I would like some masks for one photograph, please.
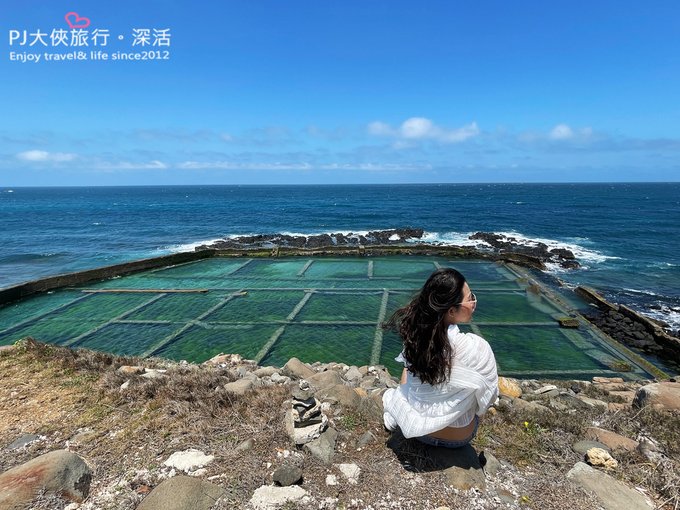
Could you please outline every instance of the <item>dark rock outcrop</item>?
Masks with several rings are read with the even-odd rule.
[[[519,240],[514,237],[509,237],[500,234],[484,232],[477,232],[469,237],[472,240],[478,240],[485,243],[500,253],[515,253],[532,256],[544,262],[558,263],[562,267],[572,269],[580,267],[574,255],[570,250],[563,248],[555,248],[551,249],[544,243],[536,241],[532,242]]]
[[[197,247],[196,251],[207,249],[246,249],[284,247],[314,249],[325,247],[342,246],[394,245],[421,239],[424,233],[423,229],[401,228],[378,231],[371,231],[366,234],[356,234],[352,233],[346,234],[341,233],[309,235],[298,235],[294,236],[283,234],[261,234],[250,236],[239,236],[218,241],[208,246],[204,245]]]

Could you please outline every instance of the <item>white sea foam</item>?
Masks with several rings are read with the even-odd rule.
[[[549,250],[559,248],[567,249],[573,252],[577,259],[582,262],[599,263],[609,260],[613,260],[620,259],[620,257],[606,255],[598,251],[590,249],[577,243],[587,241],[587,238],[575,237],[570,239],[570,241],[563,241],[545,238],[529,237],[517,232],[511,231],[507,232],[494,232],[506,239],[512,237],[520,244],[528,246],[537,246],[538,242],[547,245]],[[419,241],[446,245],[469,246],[474,246],[480,248],[486,247],[491,248],[489,244],[482,240],[468,239],[474,232],[446,232],[442,233],[430,232],[425,232],[422,239]],[[555,266],[556,271],[559,266]]]
[[[191,252],[194,251],[196,247],[203,245],[209,245],[224,239],[222,238],[213,239],[200,241],[167,246],[160,248],[156,251],[167,253]]]
[[[627,292],[641,294],[658,297],[666,297],[657,294],[653,292],[647,290],[643,290],[631,288],[623,288],[622,290]]]
[[[649,309],[645,310],[644,314],[654,319],[660,320],[668,324],[672,330],[676,330],[680,329],[680,308],[674,307],[663,306],[659,309]]]

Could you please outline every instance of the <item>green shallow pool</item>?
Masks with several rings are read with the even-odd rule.
[[[502,374],[523,377],[591,377],[595,375],[622,375],[628,378],[644,377],[648,374],[583,323],[578,330],[560,329],[556,319],[569,313],[554,295],[527,285],[526,279],[507,266],[485,261],[453,261],[438,257],[392,257],[332,258],[285,258],[255,259],[218,257],[112,279],[78,288],[63,289],[0,308],[0,346],[30,335],[47,342],[137,356],[155,356],[201,362],[221,352],[239,353],[262,364],[282,365],[293,355],[305,361],[337,361],[356,365],[385,364],[395,376],[402,370],[393,358],[401,351],[401,341],[395,333],[383,330],[379,325],[399,307],[405,305],[436,267],[455,267],[465,274],[479,301],[474,322],[460,328],[482,335],[492,344]],[[632,370],[622,374],[611,368],[624,360]]]

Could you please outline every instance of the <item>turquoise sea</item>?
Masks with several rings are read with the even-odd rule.
[[[600,290],[609,298],[669,323],[675,329],[680,329],[680,183],[620,184],[442,184],[392,185],[223,186],[0,188],[0,288],[37,278],[185,250],[193,250],[194,246],[227,236],[281,232],[307,234],[330,232],[366,232],[370,230],[407,227],[424,228],[426,241],[455,244],[475,244],[466,237],[477,231],[504,233],[529,242],[536,241],[573,250],[582,266],[579,270],[549,269],[568,284],[587,284]]]

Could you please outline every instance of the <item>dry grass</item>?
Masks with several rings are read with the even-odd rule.
[[[0,353],[0,409],[13,411],[0,413],[0,445],[7,444],[26,432],[46,435],[48,439],[15,451],[0,450],[0,471],[60,447],[84,429],[90,431],[69,446],[93,466],[94,478],[89,508],[131,510],[143,499],[143,494],[162,480],[164,462],[172,452],[194,447],[215,456],[205,473],[228,492],[217,508],[243,508],[256,488],[271,483],[271,472],[285,460],[303,466],[305,488],[319,501],[330,497],[329,508],[394,508],[433,509],[440,505],[452,508],[499,508],[492,495],[453,490],[446,482],[446,473],[431,462],[420,443],[406,439],[396,449],[388,447],[390,436],[370,409],[330,415],[339,434],[334,463],[351,462],[361,466],[361,484],[329,486],[324,481],[329,473],[343,479],[337,470],[294,448],[284,430],[282,419],[290,389],[272,385],[239,398],[224,392],[223,385],[233,379],[227,370],[175,365],[168,367],[167,376],[156,380],[118,374],[115,368],[128,363],[160,368],[161,361],[126,358],[88,351],[73,351],[30,341],[11,351]],[[592,508],[592,499],[565,479],[564,475],[581,457],[570,448],[594,422],[634,439],[640,431],[657,439],[669,457],[657,466],[635,455],[618,458],[621,468],[616,475],[632,484],[647,487],[671,508],[678,502],[677,460],[680,447],[680,418],[649,409],[641,411],[555,413],[537,414],[509,410],[485,416],[473,445],[477,451],[491,452],[506,465],[495,478],[487,480],[492,494],[506,490],[522,507],[538,509]],[[356,440],[369,430],[377,439],[358,450]],[[59,508],[48,494],[36,508]],[[236,450],[237,445],[252,437],[255,445],[247,451]],[[121,392],[120,385],[129,379],[129,388]]]

